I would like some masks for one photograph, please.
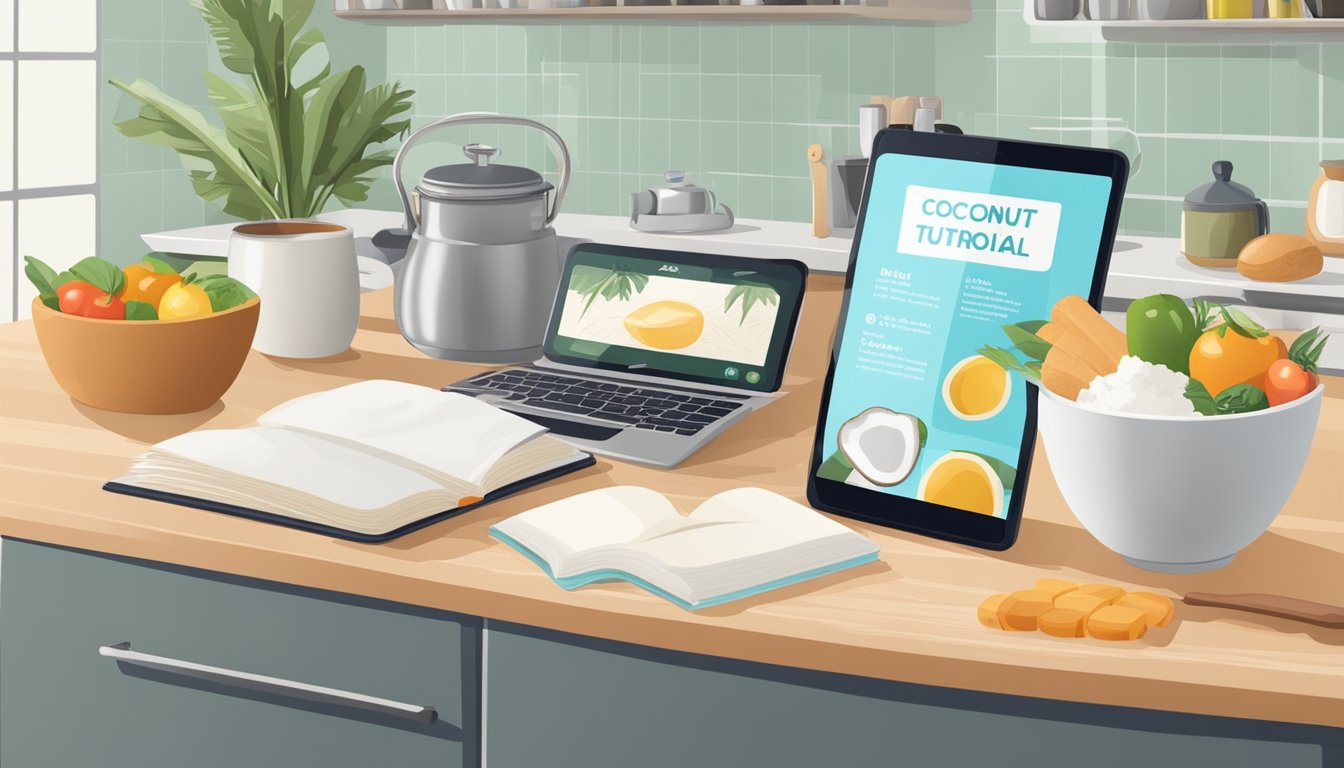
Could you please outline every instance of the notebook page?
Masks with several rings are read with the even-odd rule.
[[[654,556],[670,568],[677,570],[703,568],[764,556],[788,548],[811,543],[837,536],[858,537],[850,529],[814,511],[780,495],[758,488],[740,488],[719,494],[705,502],[688,517],[692,525],[685,530],[640,543],[641,550]]]
[[[387,507],[417,493],[444,490],[437,482],[419,473],[338,443],[283,429],[255,427],[245,429],[203,430],[187,433],[156,444],[150,453],[168,454],[246,478],[295,490],[354,510],[375,510]],[[132,465],[131,482],[147,462],[138,458]]]
[[[476,399],[463,395],[396,381],[372,380],[298,398],[277,406],[257,419],[260,425],[300,430],[375,448],[442,474],[480,486],[491,467],[513,448],[546,432],[545,428]]]
[[[683,519],[667,499],[657,492],[637,486],[618,486],[579,494],[518,514],[495,525],[496,529],[531,549],[549,562],[560,577],[565,558],[596,548],[628,543],[636,540],[650,527],[668,521],[678,521]]]

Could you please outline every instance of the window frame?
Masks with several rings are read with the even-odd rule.
[[[95,38],[93,51],[28,51],[23,49],[20,30],[20,13],[23,0],[14,0],[12,6],[13,42],[11,51],[0,51],[0,61],[12,61],[10,114],[12,135],[9,161],[13,178],[10,190],[0,190],[0,202],[9,201],[12,257],[10,264],[0,264],[0,268],[10,270],[10,311],[8,317],[0,317],[0,323],[14,321],[23,315],[19,297],[25,277],[23,273],[19,223],[21,202],[28,200],[91,194],[94,200],[93,241],[98,246],[101,226],[101,143],[98,125],[94,126],[93,182],[87,184],[24,188],[20,186],[19,175],[20,141],[19,136],[20,65],[24,62],[43,61],[92,61],[94,65],[94,108],[95,122],[102,118],[102,13],[104,0],[95,0]]]

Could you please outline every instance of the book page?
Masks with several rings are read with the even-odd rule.
[[[639,549],[654,556],[672,569],[694,569],[753,558],[787,548],[845,534],[855,536],[849,529],[811,509],[772,492],[757,488],[740,488],[719,494],[707,500],[687,518],[693,524],[681,530],[637,544]]]
[[[657,492],[637,486],[619,486],[579,494],[516,515],[497,524],[495,528],[518,541],[551,562],[553,570],[560,571],[565,558],[584,551],[636,541],[650,527],[669,521],[683,520],[668,500]]]
[[[545,428],[471,397],[401,382],[374,379],[299,398],[280,405],[259,417],[259,425],[301,430],[376,449],[450,477],[480,486],[491,467],[512,449],[546,432]]]
[[[354,510],[376,510],[386,508],[414,494],[445,490],[436,481],[419,473],[339,443],[299,432],[279,428],[255,427],[246,429],[202,430],[184,434],[156,444],[150,453],[167,454],[220,471],[219,482],[231,482],[225,473],[293,490]],[[132,468],[134,473],[142,462],[137,461]]]

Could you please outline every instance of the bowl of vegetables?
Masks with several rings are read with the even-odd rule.
[[[1057,304],[1049,320],[1019,324],[1008,332],[1013,348],[985,347],[981,354],[1040,383],[1038,420],[1045,451],[1061,495],[1081,524],[1104,545],[1138,567],[1161,572],[1190,573],[1221,568],[1267,529],[1289,498],[1306,463],[1320,413],[1324,390],[1315,368],[1327,338],[1318,328],[1302,333],[1290,345],[1235,308],[1197,301],[1193,310],[1177,297],[1157,294],[1131,303],[1122,333],[1078,297],[1068,297]]]
[[[39,292],[32,305],[33,324],[46,362],[58,384],[73,400],[103,410],[141,414],[175,414],[196,412],[213,405],[234,382],[247,356],[259,317],[260,300],[242,283],[223,275],[181,275],[165,262],[149,257],[124,268],[92,256],[59,273],[30,256],[24,270]]]

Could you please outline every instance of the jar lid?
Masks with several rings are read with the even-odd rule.
[[[1249,188],[1241,184],[1231,181],[1233,165],[1230,161],[1219,161],[1212,164],[1214,181],[1199,187],[1189,193],[1184,200],[1185,209],[1191,211],[1206,211],[1210,212],[1247,210],[1258,206],[1261,202]]]
[[[493,163],[490,161],[501,153],[497,148],[481,144],[468,144],[463,149],[464,154],[474,162],[439,166],[426,171],[417,188],[422,195],[438,199],[504,199],[528,197],[549,191],[554,187],[534,170],[524,167]]]
[[[1344,159],[1337,159],[1335,160],[1324,160],[1319,163],[1321,168],[1336,169],[1344,169]]]

